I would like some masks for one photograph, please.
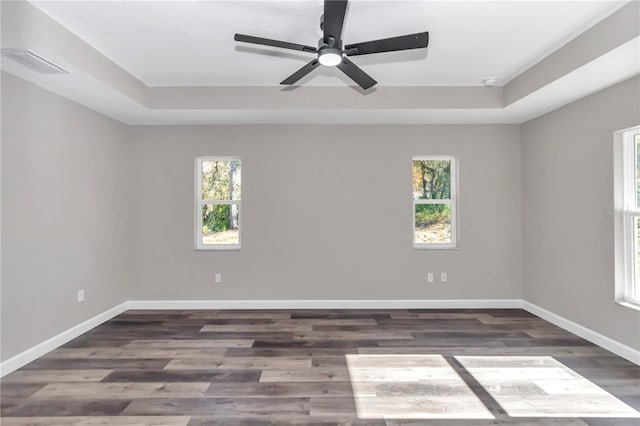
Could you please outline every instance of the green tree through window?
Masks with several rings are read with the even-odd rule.
[[[198,172],[200,181],[199,194],[199,246],[203,246],[234,245],[239,245],[240,206],[241,192],[241,164],[239,159],[217,158],[203,158],[198,160]]]
[[[454,225],[455,207],[452,194],[453,188],[452,180],[454,175],[452,171],[454,160],[450,157],[416,157],[412,163],[413,196],[414,204],[414,244],[418,247],[442,247],[446,245],[453,246],[455,242],[455,232]]]

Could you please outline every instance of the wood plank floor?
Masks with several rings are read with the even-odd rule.
[[[1,425],[280,425],[303,424],[326,425],[591,425],[640,426],[640,368],[523,310],[412,310],[128,311],[1,379]]]

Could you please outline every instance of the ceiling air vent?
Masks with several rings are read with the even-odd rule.
[[[27,49],[1,49],[1,53],[2,55],[15,61],[32,70],[41,74],[62,74],[70,72]]]

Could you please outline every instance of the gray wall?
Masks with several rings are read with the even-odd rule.
[[[127,127],[6,73],[2,73],[2,230],[1,359],[5,360],[128,299],[129,253],[127,244],[129,208],[128,186],[130,169],[127,138]],[[76,291],[85,288],[86,302],[76,303]]]
[[[629,80],[520,126],[261,126],[127,127],[4,73],[2,88],[2,360],[129,299],[493,299],[522,298],[633,347],[640,348],[640,313],[613,303],[612,132],[639,123],[639,78]],[[413,250],[411,242],[411,155],[446,154],[458,156],[460,169],[460,249],[447,251]],[[227,252],[194,251],[194,157],[198,155],[240,155],[243,161],[242,250]],[[449,273],[448,284],[425,284],[428,271]],[[88,301],[77,305],[75,292],[84,287]],[[223,273],[223,285],[213,285],[213,272]]]
[[[134,172],[134,218],[133,249],[136,254],[133,276],[136,299],[430,299],[434,298],[471,299],[521,298],[521,249],[520,150],[518,126],[247,126],[141,127],[132,129]],[[243,161],[242,250],[226,252],[194,251],[194,157],[206,155],[240,155]],[[423,154],[453,154],[460,160],[460,249],[447,251],[414,250],[412,246],[411,157]],[[426,272],[448,271],[449,283],[426,285]],[[213,285],[214,272],[223,273],[223,285]]]
[[[636,77],[573,103],[522,125],[523,211],[523,260],[524,299],[528,301],[634,348],[640,350],[640,312],[614,303],[614,220],[612,215],[613,203],[613,132],[639,124],[640,120],[640,78]]]

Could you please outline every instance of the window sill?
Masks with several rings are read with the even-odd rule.
[[[456,246],[452,245],[432,245],[414,244],[413,247],[414,250],[459,250],[460,248]]]
[[[637,302],[624,299],[620,299],[615,301],[618,304],[635,310],[640,311],[640,303]]]
[[[240,251],[241,248],[240,245],[221,245],[217,246],[210,246],[198,247],[194,248],[194,251]]]

